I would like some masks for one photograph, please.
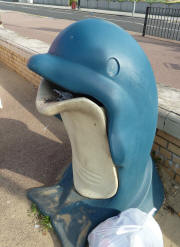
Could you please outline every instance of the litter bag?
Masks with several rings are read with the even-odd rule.
[[[117,216],[110,218],[105,221],[101,223],[90,233],[88,237],[89,247],[163,247],[163,239],[161,230],[158,224],[152,216],[157,209],[153,209],[150,213],[147,214],[136,208],[131,208],[121,213]]]

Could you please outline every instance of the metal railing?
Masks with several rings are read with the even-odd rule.
[[[145,35],[155,36],[168,39],[176,40],[180,41],[180,9],[170,8],[147,7],[143,30],[142,36],[146,36]]]

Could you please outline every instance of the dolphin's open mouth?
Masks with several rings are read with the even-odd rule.
[[[71,92],[64,88],[56,84],[45,79],[43,79],[39,87],[36,100],[36,106],[39,112],[42,114],[50,116],[60,114],[67,111],[78,110],[75,108],[81,109],[80,104],[85,104],[88,109],[88,104],[92,104],[95,107],[99,108],[99,110],[103,111],[104,117],[106,118],[106,112],[104,107],[103,104],[94,98],[88,95],[75,93]]]
[[[68,92],[68,91],[64,89],[59,86],[58,86],[53,83],[48,81],[50,84],[51,93],[44,98],[44,102],[46,103],[53,102],[58,102],[71,99],[75,98],[76,96],[70,92]]]
[[[107,129],[107,119],[104,108],[98,101],[93,98],[86,95],[83,95],[70,92],[44,79],[41,83],[38,90],[36,101],[36,106],[40,113],[50,116],[60,114],[71,143],[72,151],[73,177],[74,185],[77,191],[82,195],[89,198],[102,199],[110,198],[115,195],[118,187],[118,180],[116,168],[112,160],[108,142]]]
[[[49,83],[51,90],[51,94],[44,98],[44,103],[57,102],[59,102],[71,100],[77,98],[87,98],[97,104],[98,106],[103,107],[103,104],[94,98],[92,97],[87,95],[79,94],[71,92],[66,89],[55,84],[49,81],[47,82]]]

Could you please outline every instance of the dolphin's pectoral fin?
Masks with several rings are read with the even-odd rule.
[[[65,171],[61,179],[59,184],[49,187],[42,187],[30,189],[27,192],[27,197],[34,203],[35,203],[40,210],[44,215],[52,216],[58,212],[61,206],[64,202],[68,196],[73,187],[72,165],[70,164],[68,168]]]
[[[60,199],[63,195],[64,194],[63,187],[61,187],[58,185],[50,187],[45,187],[35,188],[28,191],[27,194],[28,198],[34,203],[35,203],[42,213],[45,215],[51,216],[57,213],[61,205],[60,203]]]
[[[85,247],[87,243],[87,237],[89,233],[93,228],[106,219],[113,216],[113,215],[117,215],[119,212],[116,210],[114,210],[106,208],[102,208],[91,206],[81,201],[77,201],[79,202],[65,204],[61,209],[59,214],[58,214],[52,218],[52,223],[62,243],[62,247]]]

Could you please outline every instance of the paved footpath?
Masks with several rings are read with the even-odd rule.
[[[136,39],[147,55],[152,65],[155,75],[157,82],[165,84],[176,88],[180,88],[180,42],[177,42],[169,40],[164,40],[158,39],[154,37],[142,37],[141,34],[135,33],[131,33],[135,39]],[[23,36],[36,39],[41,40],[49,44],[51,44],[54,39],[58,33],[73,22],[73,21],[62,19],[58,19],[46,17],[37,16],[18,12],[12,11],[0,11],[2,21],[5,28],[12,30]]]

